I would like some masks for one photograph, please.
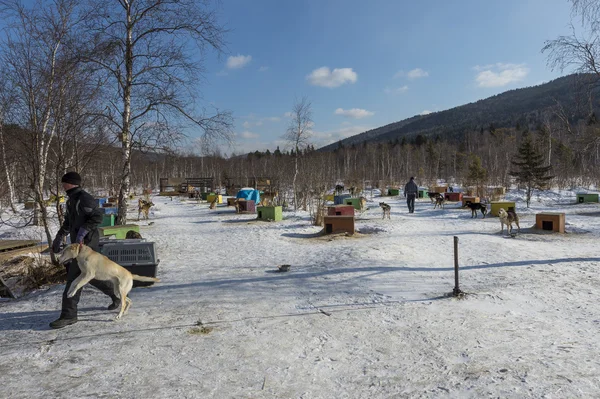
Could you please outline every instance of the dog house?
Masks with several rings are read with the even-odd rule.
[[[354,209],[359,210],[361,210],[362,209],[361,200],[360,198],[347,198],[345,199],[344,200],[344,205],[350,205],[354,207]]]
[[[448,192],[444,194],[444,197],[446,201],[454,202],[458,202],[462,201],[463,197],[462,193],[458,192]]]
[[[577,196],[577,203],[595,202],[599,202],[599,194],[595,193],[590,193],[592,194],[586,193],[578,193]]]
[[[217,193],[211,192],[205,192],[201,193],[201,196],[202,200],[203,200],[207,201],[209,196],[213,196]]]
[[[334,196],[334,204],[337,205],[345,204],[344,200],[351,197],[349,194],[341,194],[343,195],[338,195]]]
[[[245,201],[241,200],[237,203],[239,204],[239,209],[240,213],[256,213],[256,204],[254,200],[247,200]]]
[[[462,206],[465,207],[468,201],[469,202],[474,203],[478,203],[480,202],[480,198],[475,196],[463,196],[462,199]]]
[[[100,252],[111,260],[120,265],[132,273],[141,276],[152,277],[156,277],[157,273],[157,268],[159,261],[156,255],[155,242],[146,242],[139,240],[120,241],[112,243],[113,240],[107,240],[101,247]],[[146,282],[134,281],[133,286],[148,286],[153,284],[153,282]]]
[[[215,198],[217,198],[217,204],[221,204],[223,202],[222,199],[222,195],[218,195],[213,193],[207,196],[207,202],[212,203]]]
[[[516,208],[515,202],[509,201],[493,201],[490,203],[491,207],[490,211],[491,215],[498,217],[500,208],[502,208],[506,211],[512,211],[514,212]]]
[[[337,205],[335,206],[329,206],[328,209],[328,216],[354,216],[355,210],[353,205]]]
[[[542,230],[552,231],[561,233],[565,233],[565,213],[551,213],[544,212],[536,214],[536,228]]]
[[[345,232],[351,234],[355,234],[355,220],[354,216],[347,216],[338,215],[334,216],[324,216],[325,233],[328,234],[341,233]]]
[[[115,220],[115,215],[113,214],[105,214],[104,213],[102,222],[100,223],[98,227],[103,227],[114,226]]]
[[[423,188],[419,188],[417,197],[420,198],[424,198],[428,197],[428,190]]]
[[[134,224],[128,224],[124,225],[109,226],[99,227],[99,231],[100,237],[109,236],[114,235],[116,239],[125,239],[126,235],[129,230],[133,230],[139,233],[139,226]]]
[[[282,214],[282,206],[260,206],[256,208],[258,214],[257,218],[261,220],[276,221],[280,221],[283,219]]]
[[[326,194],[324,197],[324,199],[325,201],[334,202],[334,199],[335,195],[333,194]]]
[[[388,189],[388,195],[391,196],[398,196],[400,192],[400,190],[398,189]]]
[[[447,186],[435,186],[431,188],[430,188],[429,192],[441,193],[442,194],[446,192],[447,190]]]

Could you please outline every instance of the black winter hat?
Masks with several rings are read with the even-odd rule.
[[[79,186],[81,183],[81,177],[78,173],[74,172],[68,172],[62,177],[61,182],[66,183],[67,183]]]

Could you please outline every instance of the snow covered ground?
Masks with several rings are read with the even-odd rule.
[[[0,302],[0,396],[14,398],[56,397],[183,398],[581,398],[600,397],[600,275],[600,204],[576,204],[572,192],[554,192],[533,198],[531,209],[526,209],[520,192],[510,192],[507,199],[516,200],[522,231],[515,239],[500,234],[499,218],[471,219],[470,212],[452,204],[436,211],[428,200],[418,200],[415,214],[408,214],[402,197],[373,198],[367,211],[357,217],[357,236],[315,236],[320,229],[309,224],[306,213],[284,212],[284,222],[260,222],[252,215],[238,215],[224,205],[210,211],[205,203],[156,197],[151,226],[142,221],[142,236],[157,243],[161,283],[149,288],[135,288],[131,293],[132,307],[122,321],[113,322],[116,313],[104,310],[111,300],[91,287],[82,294],[78,324],[57,331],[47,326],[59,313],[62,286],[53,286],[17,300]],[[567,234],[551,234],[530,229],[538,211],[566,212]],[[453,236],[459,237],[460,288],[468,294],[462,300],[447,296],[454,287],[453,260]],[[0,239],[40,235],[33,230],[0,229]],[[392,204],[391,220],[381,220],[380,200]],[[292,265],[288,273],[274,272],[280,264]]]

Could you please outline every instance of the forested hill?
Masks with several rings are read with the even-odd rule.
[[[550,82],[536,86],[512,90],[481,100],[447,110],[424,115],[419,115],[364,132],[321,148],[320,151],[332,151],[339,147],[365,142],[390,142],[406,140],[412,141],[419,135],[431,137],[438,135],[442,138],[459,138],[464,132],[489,128],[514,127],[518,124],[523,127],[528,126],[535,128],[540,121],[544,111],[548,110],[559,102],[572,122],[589,116],[589,105],[585,106],[580,105],[587,99],[587,95],[583,94],[584,80],[589,80],[589,76],[575,74],[556,79]]]

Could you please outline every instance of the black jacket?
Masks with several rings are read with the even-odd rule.
[[[405,185],[405,189],[404,192],[405,196],[410,195],[416,196],[418,192],[418,187],[414,181],[412,180]]]
[[[72,244],[76,242],[76,238],[80,227],[84,227],[88,232],[84,239],[84,243],[94,249],[98,247],[99,238],[98,225],[102,222],[103,216],[102,212],[98,207],[95,199],[88,193],[78,186],[67,191],[68,199],[66,205],[65,217],[60,232],[65,235],[70,235]]]

